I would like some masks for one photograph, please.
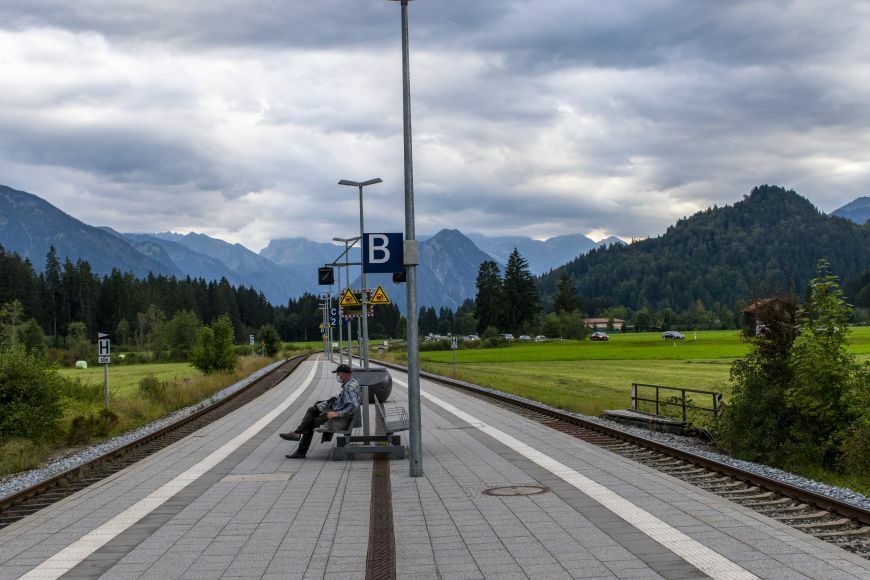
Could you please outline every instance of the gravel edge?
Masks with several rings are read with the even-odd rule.
[[[243,379],[219,391],[210,397],[190,406],[175,411],[141,427],[92,446],[75,450],[63,457],[55,459],[37,468],[0,478],[0,500],[1,500],[63,472],[80,466],[102,455],[124,446],[167,426],[221,400],[247,386],[284,363],[283,360],[266,366]]]

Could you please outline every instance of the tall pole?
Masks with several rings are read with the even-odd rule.
[[[339,339],[338,343],[339,347],[339,364],[343,364],[343,356],[342,352],[343,344],[343,325],[340,310],[341,308],[339,302],[340,299],[337,299],[336,302],[339,315],[336,317],[339,335]],[[338,296],[341,296],[341,267],[338,267]],[[346,257],[344,261],[348,261]]]
[[[347,320],[347,342],[348,364],[351,368],[353,367],[352,346],[352,327],[350,317]],[[348,289],[350,285],[349,268],[349,257],[348,252],[349,250],[348,241],[345,241],[345,245],[346,249],[345,254],[345,264],[346,286]]]
[[[362,314],[360,338],[360,358],[365,369],[369,369],[368,342],[368,330],[367,317],[368,297],[366,289],[366,280],[365,269],[363,265],[366,259],[361,259],[361,279],[362,301]],[[360,242],[361,252],[363,247],[364,225],[363,196],[363,184],[358,185],[359,193],[360,215]]]
[[[407,310],[408,372],[410,466],[409,473],[411,477],[419,477],[423,475],[422,457],[420,387],[419,372],[419,354],[417,310],[416,268],[417,258],[415,232],[412,147],[408,23],[408,0],[401,0],[403,90],[405,212],[406,240],[412,255],[406,257]]]

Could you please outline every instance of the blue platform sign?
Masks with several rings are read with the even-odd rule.
[[[402,272],[404,268],[403,251],[403,233],[366,233],[363,237],[363,272],[368,273],[389,273]]]

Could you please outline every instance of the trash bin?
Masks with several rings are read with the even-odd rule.
[[[381,402],[385,402],[391,393],[392,387],[392,377],[386,369],[376,368],[366,369],[356,368],[352,372],[353,377],[357,379],[362,386],[369,386],[369,403],[374,403],[374,396]]]

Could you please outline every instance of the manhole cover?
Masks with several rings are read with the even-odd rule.
[[[523,485],[519,486],[513,486],[497,487],[484,490],[482,493],[491,496],[523,496],[540,494],[550,491],[549,487],[542,486],[534,486]]]

